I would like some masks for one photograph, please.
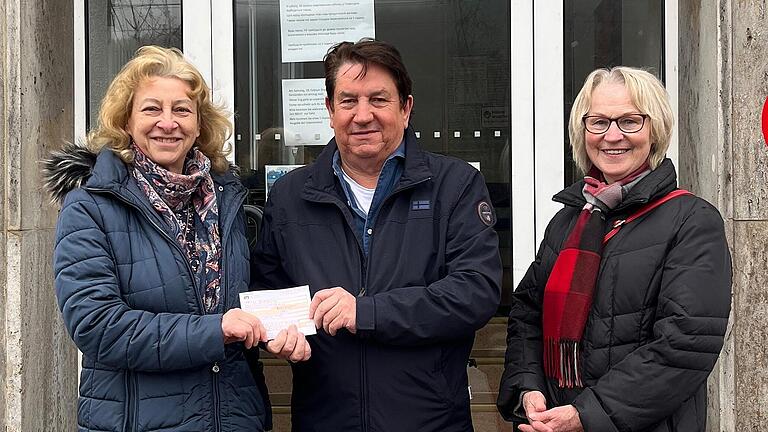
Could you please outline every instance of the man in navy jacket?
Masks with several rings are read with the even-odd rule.
[[[294,431],[472,431],[466,366],[476,330],[484,326],[498,308],[502,270],[494,224],[495,216],[482,175],[464,161],[421,151],[408,124],[413,104],[410,78],[397,50],[387,43],[366,39],[356,43],[342,42],[331,49],[324,60],[327,92],[326,104],[335,136],[313,164],[293,171],[276,182],[267,201],[259,243],[252,258],[252,275],[257,284],[273,288],[308,284],[313,295],[310,313],[320,332],[311,339],[312,359],[293,366],[292,424]]]

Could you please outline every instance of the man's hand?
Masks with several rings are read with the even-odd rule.
[[[580,421],[579,414],[573,405],[565,405],[541,412],[537,412],[527,413],[530,423],[529,425],[520,425],[519,428],[522,432],[585,432]]]
[[[341,287],[322,289],[315,294],[310,305],[309,318],[313,320],[317,329],[322,328],[333,337],[339,329],[345,328],[350,332],[354,334],[356,331],[356,297],[351,294]]]
[[[299,332],[294,324],[287,329],[281,330],[275,339],[268,341],[266,345],[267,351],[275,355],[276,357],[294,362],[305,361],[309,359],[311,355],[311,348],[303,333]]]
[[[228,311],[223,315],[221,325],[225,344],[236,342],[244,341],[245,349],[249,349],[259,343],[259,341],[266,341],[266,336],[267,332],[263,325],[257,317],[238,308],[235,308]]]

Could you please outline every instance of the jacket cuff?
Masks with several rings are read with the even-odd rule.
[[[376,327],[375,322],[375,302],[373,297],[369,296],[362,296],[356,298],[356,330],[359,336],[367,336],[375,331]]]
[[[530,390],[524,390],[520,392],[518,401],[517,405],[513,408],[512,413],[515,416],[521,419],[527,419],[525,411],[523,405],[523,399],[526,393],[530,393]]]
[[[189,349],[191,353],[203,353],[206,362],[214,362],[223,360],[225,357],[225,351],[224,338],[221,326],[223,314],[207,314],[199,317],[198,325],[200,328],[200,332],[193,332],[198,336],[189,338]]]
[[[498,410],[504,420],[516,423],[523,423],[527,424],[528,419],[527,418],[522,404],[524,395],[529,392],[535,390],[528,388],[513,388],[503,391],[500,389],[496,402]]]
[[[578,412],[581,423],[585,431],[593,431],[618,432],[617,428],[612,421],[603,408],[594,392],[589,388],[585,388],[583,392],[576,398],[572,404]]]

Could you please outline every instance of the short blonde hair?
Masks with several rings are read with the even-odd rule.
[[[110,84],[100,105],[98,126],[90,131],[87,139],[89,148],[96,152],[105,147],[112,149],[126,163],[133,163],[133,154],[130,137],[125,130],[132,110],[135,91],[145,80],[156,77],[175,78],[185,82],[191,90],[188,96],[197,103],[197,111],[200,134],[194,145],[211,160],[212,169],[216,172],[225,172],[230,165],[225,156],[232,150],[225,147],[225,143],[232,133],[233,127],[224,108],[213,103],[210,90],[197,68],[190,63],[179,49],[154,46],[145,46],[138,49],[134,57],[126,63]]]
[[[652,170],[658,167],[663,160],[669,146],[674,122],[674,118],[666,90],[660,80],[648,71],[631,67],[620,66],[612,68],[598,69],[590,73],[575,100],[570,115],[568,129],[575,163],[586,174],[592,166],[585,147],[585,127],[582,119],[591,109],[593,91],[601,84],[605,83],[616,84],[621,84],[625,86],[632,102],[639,111],[649,116],[651,125],[651,149],[649,157],[649,163]]]

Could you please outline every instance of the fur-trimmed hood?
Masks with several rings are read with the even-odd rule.
[[[53,202],[61,203],[68,192],[84,185],[92,177],[99,153],[95,153],[84,144],[66,143],[60,150],[52,151],[48,157],[42,161],[44,187],[51,196]],[[230,162],[229,172],[239,183],[240,168]],[[217,175],[212,173],[215,180]]]
[[[68,143],[60,150],[52,151],[47,159],[42,161],[44,187],[52,197],[52,201],[60,203],[68,192],[83,185],[90,178],[97,159],[97,154],[93,152],[82,144]]]

